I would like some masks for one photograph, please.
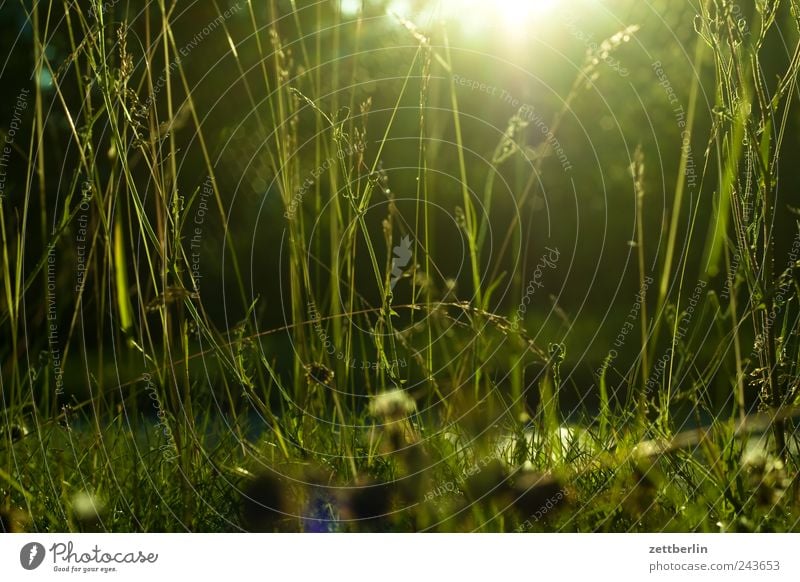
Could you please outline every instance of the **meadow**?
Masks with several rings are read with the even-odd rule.
[[[0,76],[0,532],[800,532],[800,201],[799,120],[800,0],[151,0],[11,0],[0,5],[4,60]]]

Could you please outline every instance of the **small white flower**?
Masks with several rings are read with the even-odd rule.
[[[373,416],[388,420],[395,420],[403,418],[411,414],[416,411],[416,405],[414,400],[403,389],[396,389],[384,392],[375,396],[370,403],[370,412]]]
[[[101,515],[105,512],[105,506],[104,502],[94,495],[85,491],[81,491],[72,496],[71,503],[72,508],[75,518],[80,522],[92,522],[99,519]]]

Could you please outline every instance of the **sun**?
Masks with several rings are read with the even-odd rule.
[[[512,39],[523,37],[543,23],[551,22],[554,13],[570,0],[389,0],[386,4],[387,13],[405,18],[420,24],[430,23],[441,20],[458,24],[468,33],[480,34],[493,33]],[[341,12],[352,17],[362,10],[362,2],[379,4],[381,0],[339,0]]]
[[[494,14],[504,22],[507,27],[514,29],[525,25],[534,16],[545,14],[555,8],[560,0],[497,0],[494,2],[482,2],[478,1],[470,3],[480,6],[480,10],[486,15]],[[453,4],[460,5],[464,4],[456,0],[451,0]]]
[[[494,3],[483,3],[484,10],[495,10],[502,21],[506,30],[516,35],[522,33],[531,23],[533,19],[546,15],[556,8],[560,0],[500,0]]]
[[[409,0],[391,0],[388,5],[388,12],[405,17],[427,19],[441,19],[458,22],[467,29],[477,32],[489,29],[515,37],[523,34],[530,29],[532,25],[557,8],[564,0],[431,0],[422,12],[412,13],[412,7],[415,3]],[[342,0],[342,5],[353,2],[356,0]]]

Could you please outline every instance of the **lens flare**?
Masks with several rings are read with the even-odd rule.
[[[434,19],[438,18],[459,22],[467,29],[475,32],[489,28],[498,32],[498,28],[507,34],[516,37],[531,29],[534,24],[560,6],[566,0],[495,0],[491,3],[484,0],[433,0],[423,9],[413,13],[412,3],[408,0],[392,0],[388,5],[389,12],[408,18]]]

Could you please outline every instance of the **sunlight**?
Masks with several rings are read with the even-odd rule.
[[[553,10],[558,4],[560,0],[500,0],[494,3],[475,2],[477,10],[483,11],[485,16],[496,14],[509,32],[516,35],[524,31],[530,24],[532,18],[544,15]]]
[[[352,16],[360,12],[362,3],[361,0],[341,0],[340,5],[340,9],[342,13],[348,16]]]
[[[393,0],[388,7],[389,12],[408,18],[441,19],[457,21],[468,30],[476,32],[490,27],[496,31],[498,24],[506,34],[515,38],[529,30],[533,24],[544,16],[552,13],[565,0],[497,0],[490,2],[483,0],[443,0],[433,1],[420,13],[412,13],[412,3],[407,0]]]

